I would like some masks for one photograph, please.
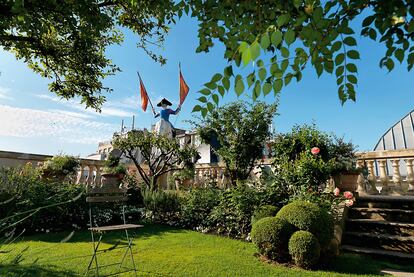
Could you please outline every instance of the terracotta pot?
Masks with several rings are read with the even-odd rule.
[[[335,184],[335,186],[339,188],[342,191],[349,191],[353,192],[357,190],[358,186],[357,181],[359,174],[359,173],[346,172],[333,176],[333,177]]]
[[[100,176],[102,176],[101,182],[101,186],[107,188],[118,188],[121,183],[124,177],[124,175],[122,174],[118,174],[104,173]]]

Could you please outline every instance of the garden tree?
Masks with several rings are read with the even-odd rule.
[[[217,153],[225,164],[226,168],[232,183],[235,184],[237,180],[244,180],[248,178],[250,173],[256,164],[256,160],[262,157],[265,142],[271,135],[269,127],[276,112],[277,104],[268,105],[261,102],[257,102],[253,105],[248,106],[244,103],[239,101],[231,103],[219,108],[212,110],[200,123],[196,123],[198,133],[203,141],[209,143],[213,140],[217,139],[219,146],[213,150]]]
[[[134,130],[122,135],[115,135],[112,143],[115,148],[121,150],[126,157],[132,160],[137,169],[138,172],[145,184],[150,190],[157,190],[157,182],[160,176],[174,170],[178,170],[186,168],[192,168],[197,158],[198,154],[197,150],[194,147],[187,145],[180,146],[180,144],[176,139],[158,135],[152,132],[145,130]],[[141,159],[138,158],[137,152],[140,153]],[[144,165],[148,166],[148,171],[145,170]]]
[[[148,45],[161,45],[170,25],[185,14],[198,20],[199,43],[196,52],[208,52],[217,42],[225,45],[224,57],[229,63],[222,73],[216,73],[201,91],[200,104],[194,107],[194,111],[199,111],[204,116],[218,104],[220,95],[234,89],[238,96],[248,90],[255,99],[272,91],[276,94],[293,79],[300,81],[305,67],[310,64],[319,76],[325,72],[336,75],[339,97],[343,103],[349,99],[355,100],[355,87],[357,83],[357,66],[354,62],[360,58],[357,48],[356,32],[385,46],[385,55],[379,62],[380,67],[386,67],[390,72],[394,67],[395,61],[407,63],[408,71],[414,66],[414,3],[409,0],[296,0],[276,1],[186,0],[182,1],[120,0],[61,1],[3,0],[0,4],[0,46],[28,64],[34,71],[45,77],[53,79],[49,89],[65,99],[80,95],[84,104],[98,109],[104,100],[102,93],[111,89],[102,85],[102,79],[120,70],[106,55],[105,51],[109,45],[121,43],[122,37],[120,27],[132,30],[139,38],[139,45],[155,60],[163,64],[166,59],[156,55]],[[246,65],[254,61],[254,69],[249,72],[242,70]]]
[[[151,51],[148,45],[161,44],[168,28],[167,24],[171,22],[176,11],[173,1],[160,1],[142,0],[138,1],[126,0],[79,1],[65,0],[58,1],[54,0],[41,1],[33,0],[1,0],[0,5],[0,47],[13,53],[17,59],[23,60],[34,72],[52,80],[49,86],[49,90],[66,99],[79,95],[86,106],[98,109],[106,98],[101,94],[112,90],[103,86],[102,79],[121,70],[112,63],[105,52],[108,46],[121,43],[123,39],[120,27],[129,29],[139,37],[138,46],[144,49],[155,60],[163,64],[165,59]]]

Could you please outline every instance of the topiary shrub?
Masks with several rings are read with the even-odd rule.
[[[279,209],[279,208],[272,205],[263,205],[265,206],[261,206],[254,211],[252,216],[251,219],[251,225],[255,224],[257,221],[263,218],[268,217],[272,217],[276,215]]]
[[[253,242],[258,248],[260,253],[264,255],[270,259],[280,261],[285,261],[289,257],[288,252],[288,242],[291,235],[294,231],[294,227],[289,223],[285,220],[279,218],[271,217],[266,217],[259,220],[253,225],[251,233],[251,237]]]
[[[320,256],[321,247],[316,237],[311,233],[307,231],[301,231],[296,231],[291,237],[288,245],[289,253],[297,266],[304,268],[309,268],[313,266],[318,263]]]
[[[298,200],[288,204],[281,208],[276,217],[287,221],[298,229],[311,232],[318,240],[322,248],[325,248],[329,243],[333,237],[334,231],[334,221],[332,216],[325,210],[312,203]]]

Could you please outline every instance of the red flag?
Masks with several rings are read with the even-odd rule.
[[[147,92],[143,83],[141,79],[142,78],[138,78],[140,79],[140,88],[141,102],[141,106],[144,112],[146,111],[149,99],[148,96]]]
[[[179,105],[182,105],[189,91],[189,88],[184,79],[180,68],[180,81],[179,79],[180,87],[180,101]]]

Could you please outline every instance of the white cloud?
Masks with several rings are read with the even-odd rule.
[[[70,114],[59,112],[43,111],[34,109],[18,108],[4,105],[0,105],[0,116],[1,120],[0,129],[0,136],[17,137],[22,137],[26,138],[35,137],[42,137],[56,139],[63,142],[71,143],[96,144],[100,141],[106,140],[111,137],[117,126],[111,124],[88,120]]]
[[[4,87],[0,87],[0,99],[7,100],[12,100],[13,98],[9,95],[10,91],[10,89]]]
[[[134,114],[131,110],[133,106],[132,107],[133,99],[126,98],[119,101],[115,101],[113,102],[109,101],[104,104],[101,109],[101,114],[93,109],[90,108],[85,110],[85,106],[81,104],[73,99],[68,100],[45,94],[41,94],[36,96],[37,97],[61,104],[69,108],[86,113],[92,116],[118,117],[130,117]],[[124,110],[128,108],[129,110]]]
[[[88,114],[77,112],[73,112],[65,110],[55,109],[50,109],[49,112],[55,113],[62,114],[74,117],[88,119],[88,118],[92,118],[92,116]]]

